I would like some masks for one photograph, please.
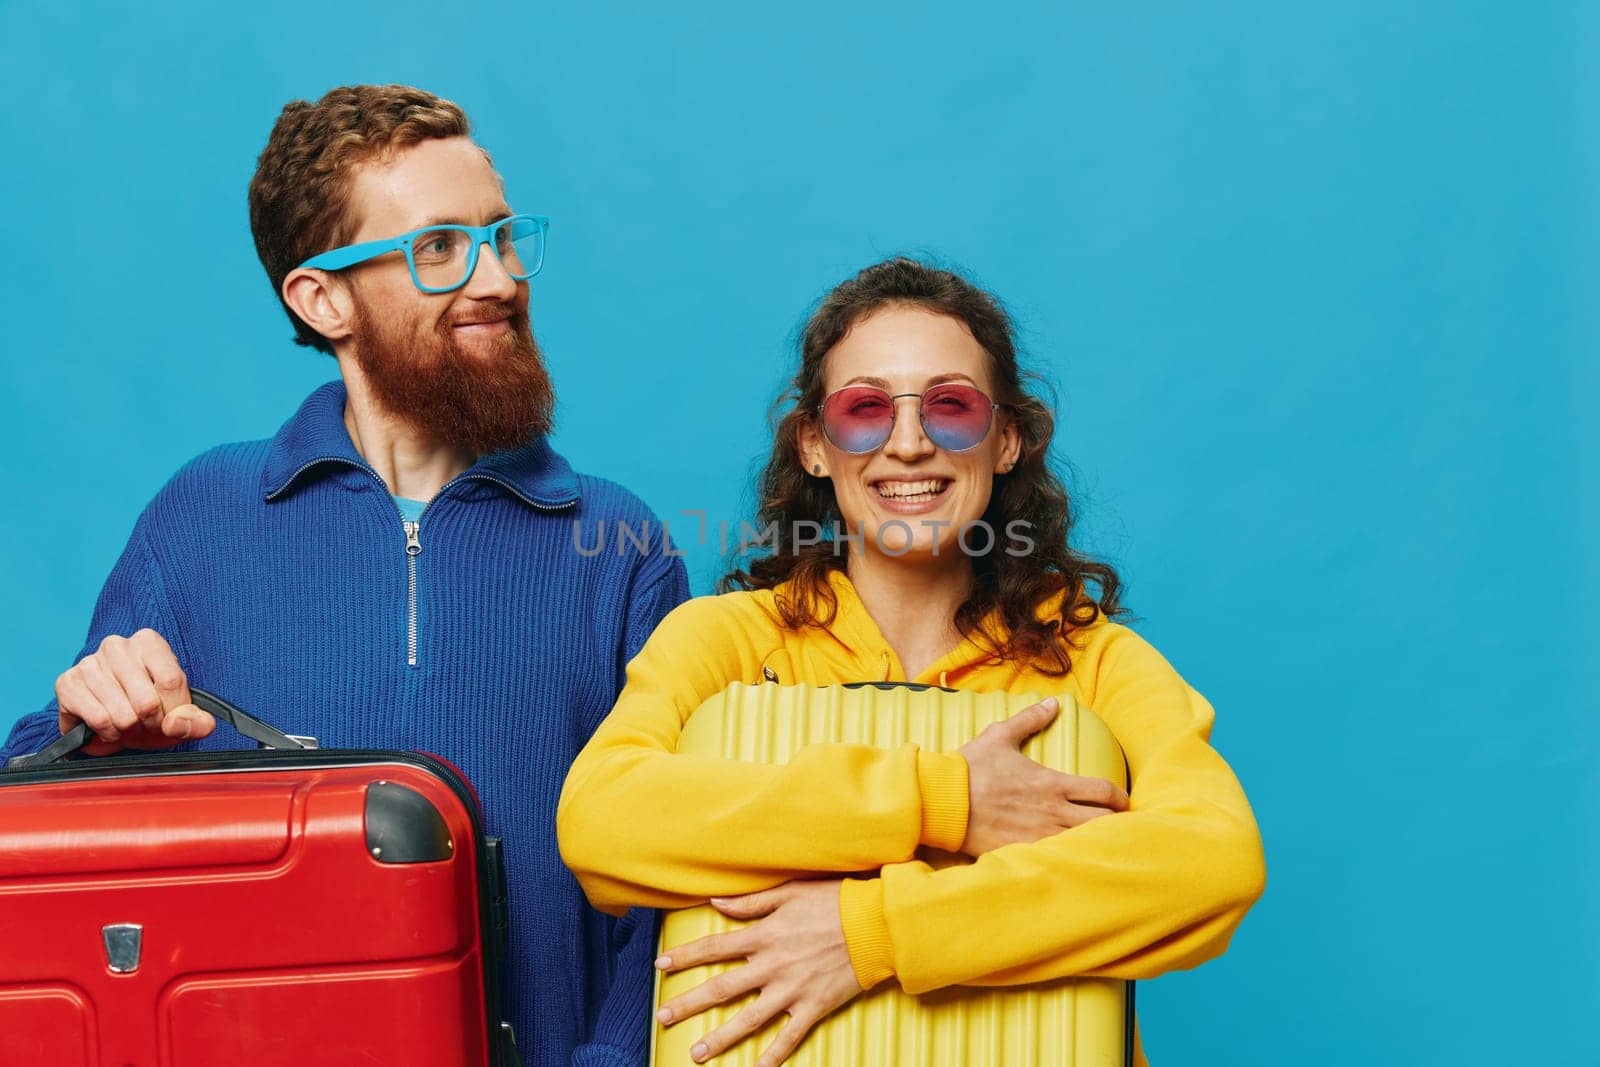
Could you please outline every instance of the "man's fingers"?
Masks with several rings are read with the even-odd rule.
[[[85,657],[57,679],[58,723],[64,735],[80,720],[97,735],[85,750],[98,755],[127,744],[145,748],[165,737],[204,737],[215,729],[215,719],[191,704],[186,680],[166,640],[153,630],[144,629],[127,638],[113,634],[104,638],[95,652]],[[171,721],[167,713],[185,707],[189,709]]]
[[[761,986],[760,978],[751,973],[756,969],[749,966],[741,966],[715,976],[664,1004],[656,1013],[656,1019],[664,1025],[670,1025],[699,1014],[711,1007],[739,997]]]
[[[150,629],[144,629],[135,633],[129,641],[146,668],[165,711],[172,711],[192,702],[186,676],[170,646],[160,634]]]
[[[86,724],[102,740],[117,740],[120,736],[111,724],[109,715],[74,668],[60,675],[55,686],[59,710],[59,725],[62,734],[67,734],[79,720]]]
[[[209,736],[216,729],[216,719],[212,714],[192,705],[195,712],[193,719],[194,725],[190,735],[190,739],[199,739]]]
[[[744,959],[753,947],[753,938],[749,929],[744,929],[725,933],[710,935],[667,950],[656,961],[655,965],[660,970],[670,973],[707,963],[731,959]]]
[[[139,720],[126,696],[108,669],[103,666],[96,656],[88,656],[74,668],[78,676],[107,714],[109,721],[104,729],[96,729],[103,740],[115,742],[120,739],[122,733],[133,728]]]
[[[167,712],[162,721],[161,729],[165,736],[178,740],[196,740],[206,737],[214,731],[216,724],[215,718],[209,713],[192,704],[185,704]]]
[[[148,728],[154,728],[160,721],[164,708],[150,674],[132,643],[127,640],[107,638],[102,645],[98,656],[123,692],[140,722]]]
[[[763,992],[755,1001],[741,1009],[727,1022],[706,1035],[691,1048],[691,1057],[700,1064],[721,1053],[758,1030],[781,1011],[779,998]]]

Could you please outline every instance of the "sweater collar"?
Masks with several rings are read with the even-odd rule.
[[[342,381],[332,381],[316,389],[272,439],[261,487],[265,500],[275,500],[340,466],[362,469],[377,479],[378,475],[354,447],[344,422],[346,391]],[[531,506],[546,508],[566,507],[576,503],[580,495],[577,477],[567,462],[550,447],[545,437],[539,434],[521,446],[482,456],[473,467],[452,481],[470,478],[493,481]]]

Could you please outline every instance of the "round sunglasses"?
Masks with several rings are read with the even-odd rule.
[[[922,393],[889,394],[885,389],[861,385],[846,386],[829,394],[818,407],[823,434],[836,447],[855,456],[872,452],[886,444],[894,429],[898,399],[909,396],[919,397],[919,419],[925,436],[942,450],[956,453],[970,451],[984,440],[992,424],[994,411],[1000,406],[974,386],[954,382],[934,385]]]

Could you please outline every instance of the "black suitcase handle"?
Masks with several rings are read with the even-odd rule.
[[[237,732],[267,748],[280,749],[303,749],[317,747],[305,740],[288,735],[217,696],[199,688],[190,687],[191,703],[214,716],[218,721],[232,726]],[[85,746],[94,736],[87,724],[80,721],[72,729],[36,753],[14,757],[7,761],[7,768],[37,767],[59,762]]]
[[[949,693],[954,693],[960,690],[949,687],[906,681],[860,681],[842,683],[842,688],[849,689],[855,689],[872,688],[883,691],[889,691],[901,688],[916,692],[922,692],[932,690]]]

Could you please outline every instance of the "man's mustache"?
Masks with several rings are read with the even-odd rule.
[[[514,303],[503,301],[477,303],[451,317],[447,325],[456,326],[493,322],[509,319],[515,323],[521,320],[521,311]]]

